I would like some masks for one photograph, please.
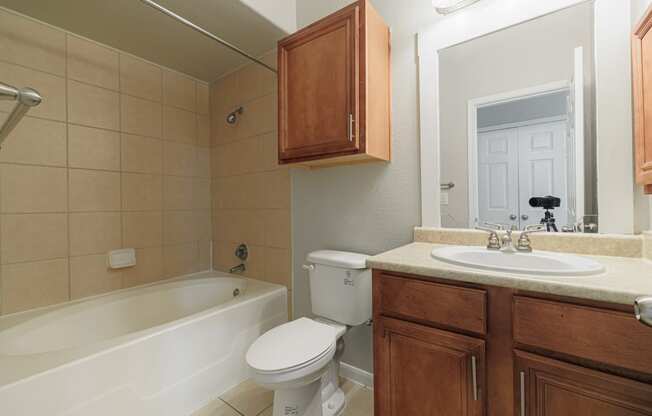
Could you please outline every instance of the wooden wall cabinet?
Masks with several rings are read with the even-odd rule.
[[[646,194],[652,194],[652,34],[650,30],[652,26],[652,8],[650,8],[642,20],[636,27],[632,35],[632,59],[633,81],[634,115],[634,128],[635,162],[636,180],[638,184],[643,185]]]
[[[601,303],[559,298],[509,289],[477,285],[374,270],[373,281],[375,416],[562,416],[652,416],[652,331],[636,321],[632,308]]]
[[[279,41],[278,46],[278,157],[281,164],[298,163],[309,166],[320,166],[371,161],[390,161],[391,114],[390,33],[382,18],[367,0],[361,0]]]

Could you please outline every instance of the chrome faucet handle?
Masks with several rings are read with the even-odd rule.
[[[486,229],[497,231],[501,231],[505,229],[503,225],[501,224],[488,222],[484,222],[482,226],[479,227],[484,227],[486,232]]]
[[[526,226],[524,230],[521,233],[517,242],[516,250],[520,252],[525,252],[529,253],[532,252],[532,248],[531,241],[529,237],[529,234],[546,231],[545,226],[539,224],[530,225]]]
[[[652,296],[648,297],[640,297],[636,299],[634,304],[635,308],[635,315],[638,321],[645,325],[652,327]]]
[[[497,233],[498,230],[502,229],[502,226],[495,224],[486,224],[492,226],[496,225],[501,228],[496,229],[482,226],[476,226],[475,229],[483,231],[489,233],[488,241],[486,248],[490,250],[501,250],[501,243]]]

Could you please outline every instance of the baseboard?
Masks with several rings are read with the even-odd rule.
[[[373,374],[366,371],[358,368],[346,363],[341,362],[340,365],[340,375],[346,378],[370,388],[373,388]]]

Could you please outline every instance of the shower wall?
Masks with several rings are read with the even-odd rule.
[[[31,86],[44,96],[44,102],[29,113],[7,139],[0,152],[0,312],[9,313],[66,301],[210,268],[211,217],[209,88],[206,83],[0,8],[0,81],[20,87]],[[136,247],[138,266],[117,272],[107,269],[107,251],[125,247]],[[4,120],[12,104],[0,102],[0,121]]]
[[[211,116],[212,146],[211,161],[213,181],[213,211],[214,265],[216,269],[227,270],[240,262],[233,254],[239,243],[246,243],[249,247],[246,276],[284,285],[291,291],[290,190],[289,168],[277,166],[277,133],[276,128],[277,110],[276,75],[261,66],[250,64],[218,80],[211,85]],[[226,116],[241,105],[244,110],[234,125],[226,124]],[[272,52],[261,58],[267,63],[276,67],[276,52]]]

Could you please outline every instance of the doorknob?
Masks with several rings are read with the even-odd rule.
[[[524,213],[521,217],[522,221],[523,219],[524,221],[529,219],[529,216],[525,214]]]
[[[514,221],[517,220],[518,217],[516,216],[518,215],[512,214],[509,216],[510,220]]]

